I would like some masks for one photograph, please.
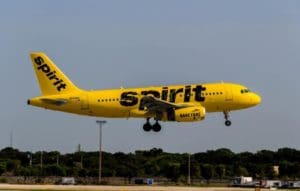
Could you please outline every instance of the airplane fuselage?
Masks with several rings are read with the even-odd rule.
[[[163,86],[139,88],[122,88],[118,89],[82,91],[70,94],[64,94],[47,96],[51,99],[58,99],[65,100],[67,104],[61,105],[46,104],[38,99],[39,97],[30,100],[30,104],[48,109],[93,116],[120,118],[139,117],[143,118],[148,117],[153,117],[147,115],[146,108],[141,108],[141,101],[144,96],[153,96],[164,101],[172,103],[182,103],[205,107],[206,112],[217,112],[230,111],[242,109],[257,105],[260,101],[259,96],[252,92],[242,93],[243,90],[247,90],[247,87],[237,84],[220,82],[222,83],[208,83],[202,84],[180,85]],[[43,98],[48,97],[43,95]]]

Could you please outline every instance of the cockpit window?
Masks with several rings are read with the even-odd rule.
[[[242,89],[241,92],[241,94],[252,92],[248,89]]]

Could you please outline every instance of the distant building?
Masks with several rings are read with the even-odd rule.
[[[282,186],[282,182],[279,180],[265,180],[261,181],[261,186],[265,188],[278,188]]]
[[[286,181],[288,182],[283,182],[282,184],[282,188],[288,188],[293,189],[300,188],[300,181]]]
[[[62,177],[61,182],[61,184],[66,185],[75,185],[76,184],[75,179],[74,177]]]
[[[254,187],[255,182],[253,182],[253,178],[252,177],[248,177],[240,176],[241,177],[236,177],[232,179],[231,186],[246,187]]]
[[[272,170],[274,174],[272,175],[277,176],[279,176],[279,166],[275,165],[277,166],[272,166]]]

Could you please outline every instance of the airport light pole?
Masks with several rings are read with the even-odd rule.
[[[43,151],[41,151],[40,156],[40,166],[42,170],[43,167]]]
[[[101,178],[102,162],[102,125],[106,123],[106,121],[104,120],[97,120],[96,123],[99,124],[99,181],[98,179],[99,183],[100,185],[101,183]]]
[[[190,171],[191,173],[190,169],[191,165],[190,166],[191,159],[190,161],[191,157],[190,153],[188,153],[188,181],[187,182],[189,186],[191,183],[191,174]]]

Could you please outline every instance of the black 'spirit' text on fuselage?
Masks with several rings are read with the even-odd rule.
[[[201,85],[196,85],[193,89],[191,85],[188,85],[183,88],[173,89],[169,89],[169,87],[162,87],[161,91],[153,90],[146,90],[142,91],[139,93],[135,91],[122,92],[120,100],[120,104],[124,106],[133,106],[139,103],[139,94],[145,96],[150,95],[160,99],[166,101],[173,103],[175,103],[176,98],[177,94],[182,93],[184,97],[183,98],[184,102],[190,102],[192,92],[194,92],[194,97],[195,101],[202,102],[206,101],[204,96],[203,98],[201,92],[206,90],[206,88]],[[143,110],[143,107],[138,109]]]

